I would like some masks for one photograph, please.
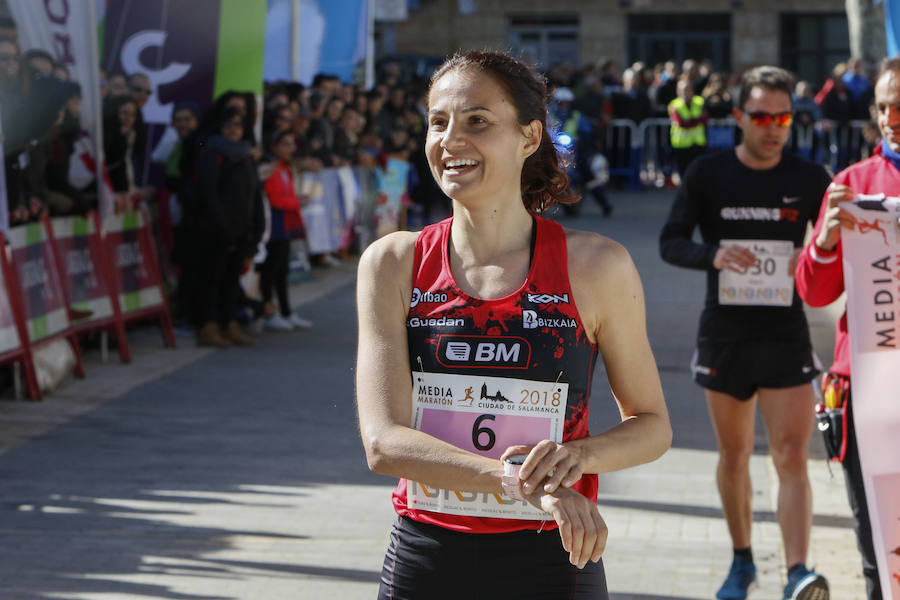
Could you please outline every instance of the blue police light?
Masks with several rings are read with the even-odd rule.
[[[562,132],[557,135],[557,143],[567,148],[571,146],[573,142],[572,136],[564,132]]]

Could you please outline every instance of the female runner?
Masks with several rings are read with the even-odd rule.
[[[576,201],[547,130],[545,83],[525,65],[502,53],[465,52],[448,59],[434,74],[428,96],[428,126],[425,151],[433,176],[453,204],[453,216],[418,233],[396,232],[367,248],[359,264],[358,295],[359,336],[357,390],[361,434],[371,470],[401,479],[392,499],[398,514],[382,571],[379,599],[472,598],[608,598],[602,561],[607,531],[596,504],[599,474],[653,461],[671,445],[671,430],[659,379],[646,334],[642,285],[625,248],[598,234],[569,230],[539,216],[556,202]],[[623,421],[598,436],[588,433],[590,378],[599,351]],[[522,466],[503,464],[507,456]]]

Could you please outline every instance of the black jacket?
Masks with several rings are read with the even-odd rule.
[[[196,214],[199,233],[227,246],[237,246],[252,256],[264,230],[264,216],[260,183],[251,154],[251,146],[246,142],[233,142],[219,135],[214,135],[208,139],[198,158],[194,180],[196,185]]]

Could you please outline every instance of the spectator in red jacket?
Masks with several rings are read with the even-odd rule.
[[[812,306],[824,306],[838,299],[844,290],[841,237],[842,226],[853,226],[854,217],[838,206],[840,202],[852,200],[856,194],[884,193],[889,196],[900,196],[900,57],[883,61],[875,89],[877,118],[882,140],[875,155],[838,173],[826,194],[811,241],[800,255],[796,272],[797,290],[802,299]],[[882,596],[879,580],[861,468],[855,434],[851,399],[845,403],[846,419],[846,451],[842,462],[849,500],[855,521],[858,543],[861,553],[868,600],[881,600]],[[848,391],[851,374],[850,344],[846,310],[837,326],[834,356],[831,372],[838,378],[845,380]]]
[[[269,150],[276,159],[276,166],[263,185],[270,207],[270,235],[266,247],[266,258],[262,267],[260,284],[263,301],[270,316],[265,321],[265,328],[277,331],[290,331],[297,328],[308,328],[312,326],[311,322],[293,313],[290,305],[287,284],[289,268],[291,239],[303,236],[304,226],[300,210],[301,203],[294,186],[294,176],[291,160],[296,149],[293,132],[287,128],[275,132],[270,139]],[[273,287],[277,295],[279,310],[277,314],[271,303]]]

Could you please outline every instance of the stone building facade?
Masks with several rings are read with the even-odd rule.
[[[778,64],[799,72],[800,76],[815,81],[824,80],[833,65],[850,55],[844,0],[416,0],[411,2],[406,21],[387,25],[382,53],[444,55],[459,49],[485,48],[504,49],[534,57],[543,67],[565,59],[579,66],[607,56],[623,66],[640,59],[652,64],[670,57],[680,61],[686,58],[711,59],[717,69],[736,73],[757,64]]]

